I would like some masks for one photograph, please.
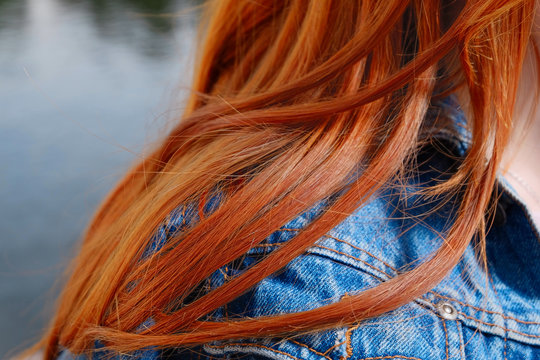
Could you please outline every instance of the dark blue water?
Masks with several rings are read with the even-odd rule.
[[[19,350],[30,344],[45,326],[59,289],[59,284],[53,286],[75,250],[77,242],[91,214],[112,185],[159,135],[180,113],[185,92],[182,87],[189,83],[193,59],[194,31],[198,16],[197,1],[135,0],[88,0],[84,1],[52,0],[0,0],[0,317],[0,358],[5,358],[11,350]]]

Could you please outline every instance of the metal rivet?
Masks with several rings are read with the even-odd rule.
[[[457,311],[452,304],[451,304],[447,302],[443,302],[438,305],[438,310],[440,315],[444,318],[448,320],[455,320],[457,317]]]

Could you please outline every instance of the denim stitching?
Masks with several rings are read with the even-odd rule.
[[[310,350],[314,353],[325,358],[329,360],[333,360],[331,358],[324,354],[319,352],[313,348],[312,348],[306,344],[304,344],[298,341],[291,339],[289,341],[298,345],[306,348]],[[227,320],[228,320],[228,316],[227,305],[229,304],[225,304],[224,314]],[[225,267],[225,271],[227,271],[227,267]],[[265,245],[263,244],[258,244],[261,245]],[[330,349],[326,351],[328,352]]]
[[[504,357],[504,360],[507,360],[507,332],[505,332],[504,341],[504,349],[503,353]]]
[[[477,307],[469,304],[464,303],[456,299],[449,297],[445,296],[433,291],[429,291],[433,294],[442,298],[455,301],[460,304],[465,306],[470,307],[476,310],[494,314],[500,315],[504,318],[511,319],[518,322],[526,324],[540,325],[540,322],[535,322],[522,320],[506,315],[503,313],[493,311],[482,308]],[[346,244],[354,248],[363,252],[374,259],[379,261],[391,269],[397,272],[397,269],[378,257],[367,251],[349,242],[339,238],[326,234],[324,236]],[[382,270],[377,268],[370,264],[368,265],[373,268],[374,268],[388,276],[389,275]],[[286,228],[280,230],[293,231],[299,231],[299,229],[294,229]],[[356,258],[354,259],[361,260]]]
[[[324,352],[325,355],[329,353],[340,346],[346,343],[346,341],[343,341],[339,343],[332,346]],[[346,333],[345,331],[345,335],[346,337]]]
[[[354,245],[353,244],[349,242],[327,234],[324,236],[331,238],[335,240],[346,244],[356,249],[361,251],[375,259],[379,261],[391,269],[395,271],[396,271],[396,268],[395,268],[381,259],[375,256],[366,250]]]
[[[304,344],[292,339],[289,340],[289,341],[298,345],[306,348],[310,350],[316,354],[325,358],[329,360],[333,360],[331,358],[320,352],[310,347],[306,344]]]
[[[252,343],[227,343],[229,344],[219,345],[206,345],[209,347],[217,349],[222,348],[222,349],[228,346],[255,347],[263,348],[286,356],[290,357],[295,360],[302,360],[292,355],[282,351],[268,347],[263,345]]]
[[[522,320],[506,315],[503,313],[493,311],[481,308],[468,304],[462,302],[456,299],[449,297],[445,296],[433,291],[429,291],[439,297],[446,299],[455,301],[460,304],[474,309],[480,311],[489,313],[499,315],[506,319],[510,319],[524,324],[540,325],[540,322],[535,322]],[[393,270],[396,271],[396,269],[381,259],[375,256],[367,251],[360,248],[346,241],[326,234],[326,236],[335,240],[340,241],[349,245],[354,248],[364,252],[369,256],[379,261]],[[382,270],[377,268],[372,265],[368,265],[372,268],[376,269],[381,272],[388,276],[389,275]],[[365,263],[363,260],[357,259],[361,261]]]
[[[346,334],[347,349],[350,349],[350,353],[348,350],[347,352],[348,356],[344,358],[340,358],[340,360],[344,360],[349,358],[352,354],[354,349],[353,348],[351,342],[350,334],[355,330],[359,328],[362,324],[363,323],[359,323],[354,326],[348,329],[347,333]],[[379,359],[386,359],[397,358],[401,357],[403,359],[416,359],[420,360],[422,359],[414,358],[410,358],[398,355],[394,355],[396,356],[389,356],[370,358],[364,358],[360,360]],[[446,355],[447,359],[445,360],[448,360],[448,341],[447,339],[448,335],[446,331],[446,326],[444,326],[445,331],[446,343]],[[417,304],[419,305],[423,308],[432,312],[431,309],[427,308],[421,304]],[[444,319],[443,321],[443,326],[444,324]],[[340,345],[342,344],[337,344]]]
[[[471,317],[463,313],[458,311],[458,314],[462,315],[464,318],[479,322],[480,323],[485,325],[497,327],[503,330],[516,333],[525,336],[535,338],[540,338],[540,335],[536,335],[524,333],[516,330],[510,329],[508,329],[503,326],[502,326],[495,324],[482,321],[473,317]]]
[[[379,261],[391,269],[395,271],[398,270],[383,260],[372,254],[368,251],[357,246],[348,241],[344,240],[328,234],[324,234],[323,236],[346,244],[358,250],[363,252],[369,256]],[[300,231],[300,229],[284,228],[279,230],[292,231]],[[377,270],[383,272],[382,270],[377,268]]]
[[[351,335],[353,331],[354,331],[359,328],[361,324],[360,323],[348,329],[346,333],[346,347],[347,357],[344,359],[346,359],[352,356],[354,349],[351,342]]]
[[[351,343],[351,334],[353,330],[357,329],[359,325],[356,326],[351,328],[350,328],[346,331],[345,336],[346,348],[345,346],[347,356],[345,357],[340,358],[340,360],[344,360],[349,358],[352,356],[353,352],[353,347]]]
[[[465,353],[464,345],[463,330],[460,322],[457,322],[456,324],[458,328],[458,333],[460,341],[460,358],[463,359],[464,359]]]
[[[390,356],[387,356],[371,357],[359,359],[360,360],[376,360],[391,359],[395,359],[414,360],[422,360],[422,359],[415,357],[411,357],[400,355],[394,355]]]
[[[262,345],[258,344],[242,343],[229,343],[222,345],[207,345],[208,347],[217,348],[215,349],[224,348],[230,346],[244,346],[248,347],[250,346],[262,348],[284,355],[296,360],[302,360],[294,356],[285,352]],[[392,355],[390,356],[386,356],[370,357],[359,359],[360,360],[374,360],[393,359],[416,360],[423,360],[416,357],[411,357],[400,355]],[[344,360],[347,358],[343,358],[339,360]]]
[[[464,306],[469,307],[478,311],[499,315],[506,319],[510,319],[523,324],[540,325],[540,322],[527,321],[523,320],[510,316],[506,315],[503,313],[485,309],[468,304],[461,301],[457,299],[443,295],[431,290],[430,293],[441,298],[454,301]],[[361,262],[373,269],[378,271],[389,277],[391,276],[383,270],[376,267],[359,258],[353,256],[321,245],[315,245],[315,247],[323,248],[348,257]],[[379,261],[393,270],[396,271],[396,269],[381,259],[375,256],[367,251],[356,246],[344,240],[325,234],[324,236],[344,243],[367,254],[369,256]],[[261,246],[272,246],[279,245],[281,244],[258,244]],[[281,229],[288,231],[298,231],[298,229]]]
[[[480,320],[473,317],[468,316],[461,312],[457,312],[466,318],[471,320],[476,321],[485,325],[491,325],[497,327],[519,334],[535,338],[540,338],[540,335],[535,335],[523,333],[515,330],[509,329],[507,329],[496,324],[495,324],[484,322]],[[329,248],[325,248],[329,250],[350,258],[361,261],[365,263],[364,261],[348,254],[339,252],[339,251]],[[447,298],[435,292],[431,291],[430,292],[432,293],[443,298]],[[506,315],[499,313],[495,313],[505,317]],[[384,271],[380,270],[383,274],[387,274]],[[370,265],[370,267],[378,269],[374,267]],[[317,247],[322,247],[319,245],[317,245]],[[451,298],[447,299],[453,300],[455,300]]]
[[[321,245],[315,245],[314,247],[320,248],[331,251],[344,256],[348,257],[357,261],[359,261],[371,268],[386,275],[389,279],[390,278],[392,277],[384,271],[378,268],[359,258],[343,252],[334,249]]]
[[[506,319],[509,319],[525,324],[540,325],[540,322],[525,321],[506,315],[503,313],[492,311],[482,308],[476,307],[472,305],[463,302],[457,299],[450,297],[442,295],[433,291],[429,292],[434,294],[434,295],[444,299],[450,300],[454,301],[459,304],[465,306],[472,308],[478,311],[499,315]]]
[[[522,320],[506,315],[502,313],[481,308],[468,304],[454,298],[442,295],[434,291],[428,291],[437,297],[454,301],[459,304],[482,312],[499,315],[506,319],[510,319],[520,323],[536,325],[540,324],[539,322],[535,322]],[[507,332],[509,331],[521,335],[534,338],[540,338],[540,335],[529,334],[514,330],[495,324],[486,322],[467,315],[462,312],[457,312],[465,318],[478,322],[485,325],[498,327]],[[382,273],[390,278],[390,275],[383,270],[361,259],[340,251],[320,245],[313,245],[316,247],[322,248],[361,262],[373,269]],[[370,257],[379,261],[396,272],[396,269],[381,259],[367,251],[344,240],[327,234],[324,235],[324,236],[346,244],[354,248],[363,252]],[[351,356],[350,336],[351,332],[357,329],[360,326],[358,325],[347,330],[346,335],[347,347],[347,357]],[[300,229],[283,228],[282,231],[300,231]],[[277,246],[282,244],[259,244],[261,247],[266,246]],[[443,319],[443,325],[447,336],[447,331]],[[461,342],[460,347],[464,352],[463,345]],[[448,358],[448,343],[447,345],[447,360]],[[329,348],[326,353],[332,349],[333,348]],[[505,335],[505,343],[506,341],[506,333]],[[305,346],[309,348],[306,344]]]
[[[532,324],[536,325],[540,323],[521,320],[511,317],[499,312],[492,311],[485,309],[476,307],[462,302],[456,299],[442,295],[434,291],[429,291],[429,293],[444,299],[452,300],[462,305],[472,308],[476,310],[499,315],[504,318],[508,318],[524,324]],[[320,245],[314,245],[317,247],[328,250],[347,257],[357,261],[359,261],[373,269],[378,271],[389,277],[391,276],[384,271],[378,268],[373,265],[368,263],[361,259],[340,251]],[[474,320],[486,325],[492,325],[500,328],[505,329],[505,328],[495,324],[487,323],[473,317],[466,316],[466,315],[460,312],[465,317],[471,320]],[[514,330],[508,329],[510,331],[527,336],[534,337],[540,337],[536,335],[522,333]],[[380,260],[372,255],[370,255],[378,260]]]
[[[450,359],[449,358],[449,348],[448,337],[448,333],[446,325],[446,321],[443,319],[441,319],[443,326],[443,327],[445,334],[445,348],[446,360]]]

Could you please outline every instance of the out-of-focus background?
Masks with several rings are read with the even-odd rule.
[[[76,250],[76,244],[89,218],[102,198],[151,141],[156,140],[167,124],[180,114],[186,92],[181,88],[190,82],[197,25],[201,0],[0,0],[0,312],[0,358],[7,358],[32,343],[47,323],[59,286],[54,284]]]

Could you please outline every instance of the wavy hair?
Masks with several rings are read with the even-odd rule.
[[[98,339],[110,350],[127,352],[148,347],[189,347],[217,340],[288,335],[342,326],[398,308],[433,288],[457,263],[474,236],[483,241],[486,216],[501,157],[509,138],[517,85],[531,31],[535,0],[471,0],[464,3],[441,0],[214,0],[206,7],[193,82],[184,115],[158,146],[123,178],[102,204],[87,229],[78,255],[74,260],[50,328],[38,345],[45,348],[45,358],[55,358],[61,346],[75,353],[90,351]],[[377,286],[316,309],[273,316],[217,321],[205,320],[205,315],[233,300],[293,260],[344,219],[386,183],[411,167],[420,143],[419,134],[432,99],[460,91],[469,101],[467,122],[472,142],[457,171],[447,180],[426,189],[426,195],[460,194],[459,210],[443,244],[429,259]],[[321,200],[337,194],[326,210],[289,241],[223,285],[193,298],[198,285],[215,271],[238,258],[282,226]],[[169,214],[183,204],[195,202],[203,206],[217,190],[222,198],[219,207],[209,215],[201,211],[199,221],[167,240],[164,247],[150,256],[144,256],[153,235]],[[142,331],[137,327],[151,317],[154,322]]]

